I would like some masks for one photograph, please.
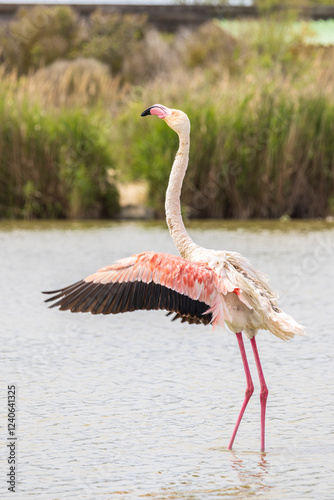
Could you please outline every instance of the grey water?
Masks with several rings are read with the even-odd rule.
[[[237,435],[233,452],[226,448],[244,396],[245,378],[235,336],[229,330],[173,322],[161,311],[142,311],[112,316],[95,316],[48,309],[40,292],[71,284],[119,258],[146,250],[177,253],[163,223],[101,222],[51,223],[0,223],[1,324],[0,333],[1,424],[0,429],[0,498],[34,499],[188,499],[201,500],[238,498],[289,499],[332,499],[334,484],[334,342],[333,319],[334,277],[334,224],[322,222],[203,222],[189,223],[189,232],[196,242],[206,247],[238,251],[248,257],[256,267],[269,275],[272,286],[280,292],[280,306],[305,326],[308,335],[285,343],[268,332],[258,332],[257,343],[269,391],[265,454],[260,454],[260,409],[257,373],[248,340],[246,346],[255,388]],[[7,490],[7,386],[13,384],[17,387],[17,482],[15,495]]]

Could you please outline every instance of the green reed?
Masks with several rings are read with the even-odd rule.
[[[108,178],[109,170],[114,168],[106,119],[103,124],[95,112],[85,113],[75,109],[55,111],[46,113],[36,104],[18,103],[8,97],[7,93],[0,96],[0,216],[22,218],[97,217],[112,216],[118,206],[118,196],[116,188]]]
[[[185,180],[182,199],[191,215],[199,217],[279,217],[285,214],[291,217],[323,217],[334,213],[334,102],[325,96],[294,92],[289,94],[287,89],[263,85],[244,92],[230,86],[221,97],[207,95],[202,101],[199,95],[184,97],[183,108],[188,114],[192,122],[190,164]],[[129,122],[131,116],[132,126],[126,129],[119,123],[124,139],[128,146],[124,160],[130,174],[135,178],[146,178],[149,184],[150,201],[159,213],[163,213],[164,196],[170,169],[177,146],[177,136],[163,123],[142,122],[132,111],[123,119],[123,123]]]
[[[194,217],[323,217],[334,214],[334,48],[310,46],[304,43],[304,32],[295,33],[292,20],[270,18],[242,25],[242,37],[228,33],[216,23],[209,23],[189,33],[163,34],[149,28],[145,20],[141,20],[139,34],[136,18],[97,14],[84,27],[68,8],[52,10],[42,7],[50,14],[45,18],[57,44],[44,46],[44,30],[31,31],[34,43],[20,43],[16,48],[20,57],[10,58],[8,40],[16,41],[24,15],[2,30],[3,57],[6,62],[0,69],[0,217],[93,217],[112,216],[118,208],[118,196],[114,180],[145,179],[149,188],[149,201],[159,217],[163,215],[165,194],[169,173],[178,144],[176,134],[158,119],[140,118],[140,112],[157,102],[187,111],[192,123],[190,163],[182,194],[183,210]],[[38,10],[32,10],[26,19],[32,24]],[[20,61],[26,61],[24,68],[18,66]]]

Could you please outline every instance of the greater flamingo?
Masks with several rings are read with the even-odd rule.
[[[56,301],[50,307],[59,306],[59,310],[70,310],[74,312],[90,312],[94,314],[113,314],[141,309],[163,309],[175,314],[174,319],[178,318],[191,324],[207,324],[218,325],[224,328],[224,322],[236,334],[247,382],[245,397],[227,449],[232,449],[235,437],[245,410],[254,389],[243,341],[242,330],[250,340],[260,381],[261,427],[261,452],[265,451],[265,417],[268,392],[259,357],[255,337],[259,329],[268,330],[281,339],[286,340],[303,333],[303,328],[293,318],[281,311],[277,305],[277,295],[270,287],[265,276],[254,268],[248,260],[238,253],[206,249],[195,244],[185,229],[181,215],[180,200],[182,183],[188,164],[190,137],[190,122],[186,114],[179,110],[170,109],[160,104],[155,104],[144,111],[141,116],[156,115],[167,123],[179,136],[179,146],[170,175],[166,196],[166,220],[172,238],[179,252],[182,257],[150,251],[119,260],[112,264],[101,269],[94,274],[65,288],[46,293],[55,294],[45,302]]]

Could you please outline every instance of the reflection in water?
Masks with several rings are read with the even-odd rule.
[[[265,453],[259,453],[257,463],[245,458],[243,459],[234,450],[230,450],[230,458],[232,470],[236,471],[240,485],[244,487],[254,489],[258,492],[269,492],[271,488],[270,484],[268,484],[268,475],[270,467],[268,460]],[[253,454],[251,454],[251,455],[253,459]]]

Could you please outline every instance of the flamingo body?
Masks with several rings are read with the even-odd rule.
[[[228,446],[231,450],[240,423],[248,402],[254,390],[242,337],[242,330],[250,340],[259,376],[261,390],[260,394],[261,410],[261,451],[265,446],[265,416],[268,391],[264,378],[256,344],[255,337],[259,329],[268,330],[285,341],[303,333],[303,328],[290,316],[281,311],[277,304],[278,295],[271,288],[265,275],[255,269],[247,259],[238,253],[205,249],[195,244],[187,232],[182,221],[180,205],[180,195],[183,180],[188,163],[190,124],[188,117],[182,111],[170,109],[158,103],[144,111],[141,116],[155,115],[162,119],[179,135],[180,145],[171,172],[166,195],[166,221],[172,237],[180,253],[180,257],[164,253],[146,252],[121,259],[74,284],[48,293],[53,295],[45,301],[54,303],[50,306],[73,312],[90,312],[94,314],[114,314],[142,309],[162,309],[174,314],[174,319],[178,318],[191,324],[210,324],[224,328],[225,323],[236,334],[245,372],[247,383],[245,398]]]
[[[162,309],[176,313],[176,317],[193,324],[210,324],[224,328],[225,322],[233,332],[244,331],[249,338],[253,337],[259,328],[272,329],[274,334],[284,339],[293,335],[292,328],[298,329],[297,323],[293,324],[294,320],[278,309],[275,294],[270,288],[262,274],[255,270],[247,259],[234,252],[206,251],[206,259],[203,259],[205,248],[197,247],[193,259],[198,258],[200,262],[193,262],[170,254],[151,252],[146,252],[119,260],[114,264],[105,267],[75,284],[66,288],[46,293],[57,294],[46,301],[56,301],[51,307],[59,306],[61,310],[71,310],[71,312],[90,312],[94,314],[113,314],[141,309]],[[238,271],[242,263],[243,272]]]

